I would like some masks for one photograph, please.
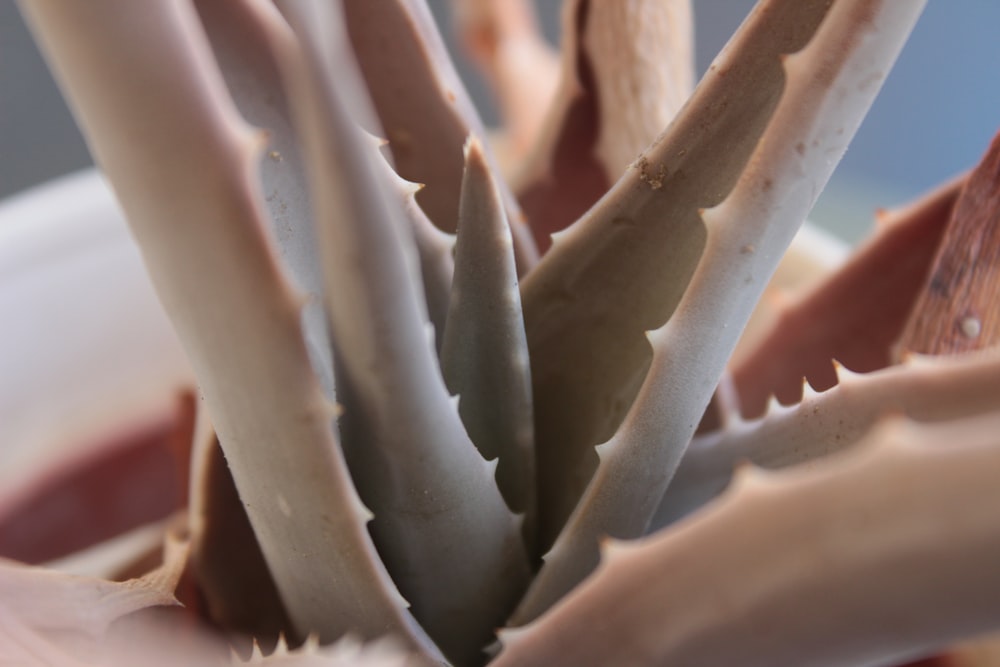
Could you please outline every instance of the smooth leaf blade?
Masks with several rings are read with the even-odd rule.
[[[785,90],[766,130],[729,196],[719,205],[702,213],[709,232],[705,252],[675,312],[663,327],[649,334],[654,353],[651,368],[632,408],[614,437],[599,448],[601,463],[515,617],[515,623],[534,618],[589,573],[598,564],[598,542],[604,535],[624,539],[642,536],[697,427],[749,317],[778,264],[856,131],[922,10],[923,3],[913,2],[903,5],[885,0],[842,0],[835,5],[805,49],[781,59],[788,75]]]
[[[311,366],[301,328],[301,299],[283,274],[266,235],[266,207],[255,176],[263,137],[241,119],[232,101],[193,6],[179,2],[142,6],[115,0],[68,8],[60,3],[30,2],[22,5],[82,125],[97,159],[114,185],[159,294],[192,363],[238,489],[270,569],[296,628],[303,635],[316,631],[329,641],[351,631],[373,638],[394,632],[414,650],[434,657],[438,652],[407,614],[366,533],[363,515],[332,430],[333,406],[324,395]],[[274,9],[262,4],[262,26]],[[150,161],[150,152],[164,158]]]
[[[528,568],[518,523],[497,489],[492,470],[472,444],[442,378],[430,336],[414,248],[398,199],[388,195],[375,146],[362,133],[347,109],[365,109],[364,95],[346,62],[332,62],[325,51],[343,48],[344,36],[336,31],[336,16],[322,16],[321,5],[282,4],[302,46],[301,53],[289,48],[284,66],[300,134],[311,138],[306,147],[311,189],[320,227],[319,242],[325,262],[329,317],[338,354],[339,390],[344,409],[341,424],[346,456],[363,499],[375,515],[370,528],[382,557],[415,615],[448,656],[457,662],[474,661],[527,582]]]
[[[994,477],[1000,458],[998,413],[934,427],[894,422],[879,430],[858,450],[821,469],[768,474],[748,467],[720,501],[673,531],[630,544],[611,543],[599,571],[538,621],[518,631],[494,667],[539,667],[561,663],[584,667],[602,667],[614,664],[767,667],[808,664],[823,667],[862,664],[894,664],[929,654],[956,641],[995,629],[1000,621],[1000,582],[995,575],[995,558],[1000,546],[994,509],[1000,492]]]
[[[745,166],[782,93],[785,79],[779,55],[799,50],[807,42],[826,13],[830,0],[772,0],[762,3],[737,32],[668,129],[602,199],[579,222],[556,238],[554,245],[522,285],[522,299],[531,358],[538,458],[541,543],[551,544],[583,492],[598,464],[592,447],[613,436],[640,387],[652,354],[643,332],[662,326],[677,305],[704,249],[707,237],[698,210],[718,204],[730,191]]]
[[[482,123],[451,61],[425,0],[369,0],[343,3],[351,42],[381,124],[388,138],[396,167],[403,178],[427,185],[416,198],[433,222],[444,231],[455,232],[463,168],[462,147],[468,134],[484,135]],[[511,223],[520,272],[525,274],[537,261],[537,253],[516,200],[506,187],[502,185],[505,203]],[[385,44],[393,44],[392,55],[385,49]]]
[[[472,136],[466,144],[466,165],[460,204],[455,276],[441,357],[442,371],[450,392],[460,397],[459,412],[472,440],[486,459],[498,458],[497,482],[511,510],[524,515],[529,526],[534,526],[535,506],[535,483],[530,371],[511,236],[500,194],[478,140]]]

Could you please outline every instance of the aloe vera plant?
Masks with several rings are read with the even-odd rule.
[[[232,648],[252,663],[339,665],[896,665],[938,654],[950,665],[988,665],[991,643],[962,643],[999,628],[1000,374],[996,267],[1000,142],[972,172],[883,220],[873,238],[842,264],[811,252],[800,228],[876,95],[925,4],[918,0],[761,0],[697,85],[692,83],[689,0],[567,0],[561,57],[544,44],[521,0],[465,0],[454,5],[466,47],[499,94],[505,133],[489,141],[422,0],[163,0],[158,2],[22,0],[21,6],[120,205],[187,361],[168,364],[153,389],[183,399],[109,446],[116,414],[90,430],[82,453],[28,456],[17,492],[0,497],[0,526],[39,525],[32,499],[78,483],[84,496],[129,481],[155,490],[131,515],[110,518],[62,544],[90,550],[44,567],[0,560],[0,658],[14,664],[225,664]],[[69,221],[118,215],[99,181],[88,181],[89,201]],[[185,509],[134,534],[158,500],[169,486]],[[26,203],[0,212],[14,230]]]

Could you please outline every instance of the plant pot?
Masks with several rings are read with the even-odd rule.
[[[0,350],[0,555],[34,563],[62,556],[152,520],[163,518],[182,504],[185,470],[176,470],[170,437],[177,425],[177,396],[194,385],[192,375],[169,323],[161,309],[113,195],[102,177],[94,170],[69,175],[0,203],[0,312],[4,312]]]

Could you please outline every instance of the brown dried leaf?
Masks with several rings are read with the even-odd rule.
[[[925,354],[951,354],[990,347],[1000,342],[1000,134],[998,134],[980,164],[973,170],[956,203],[950,221],[926,282],[914,307],[899,344],[901,351]]]

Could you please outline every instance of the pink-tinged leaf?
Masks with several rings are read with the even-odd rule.
[[[783,91],[784,74],[779,55],[803,48],[828,10],[829,0],[767,0],[745,21],[667,130],[581,220],[555,238],[553,246],[522,284],[522,301],[531,360],[538,459],[541,544],[551,544],[583,492],[598,464],[593,447],[611,437],[629,409],[650,363],[651,351],[644,332],[662,326],[676,307],[704,249],[707,235],[698,211],[721,202],[745,167]]]
[[[900,365],[864,374],[855,374],[837,365],[837,384],[819,394],[806,385],[802,400],[790,408],[774,404],[766,414],[754,421],[743,421],[737,414],[720,430],[695,437],[667,489],[653,522],[653,527],[662,527],[683,517],[723,491],[729,483],[734,469],[743,461],[769,470],[803,464],[819,465],[819,459],[854,445],[866,435],[883,414],[897,412],[919,422],[936,422],[972,416],[995,408],[1000,391],[1000,349],[945,358],[912,357]]]
[[[813,289],[782,307],[767,332],[732,360],[731,368],[743,416],[749,418],[762,414],[769,396],[774,395],[786,405],[800,401],[803,376],[818,390],[826,390],[836,382],[831,360],[835,359],[854,372],[869,372],[891,365],[896,344],[924,282],[965,178],[954,180],[899,211],[883,214],[873,237],[860,248],[846,264]]]
[[[416,251],[398,198],[392,196],[375,145],[360,130],[351,112],[364,108],[367,101],[347,57],[349,43],[337,23],[336,7],[283,1],[280,5],[294,29],[301,51],[289,38],[283,61],[298,130],[303,138],[325,272],[328,313],[337,348],[339,392],[344,409],[339,423],[346,457],[362,498],[375,516],[369,526],[381,557],[419,622],[449,658],[457,662],[475,661],[526,585],[529,569],[517,519],[506,505],[496,485],[493,467],[485,461],[469,438],[442,377],[429,332],[416,263]]]
[[[524,165],[514,174],[514,186],[540,250],[546,251],[551,244],[551,234],[565,228],[586,212],[607,190],[668,125],[692,91],[694,81],[691,0],[642,0],[626,2],[575,0],[563,5],[562,78],[537,139]],[[662,181],[665,174],[654,168],[645,176]]]
[[[494,667],[548,667],[557,663],[581,667],[679,665],[698,667],[737,665],[744,667],[842,667],[861,664],[889,664],[932,654],[943,647],[996,628],[1000,622],[1000,579],[996,575],[996,555],[1000,550],[995,509],[1000,498],[995,472],[1000,468],[1000,413],[933,427],[892,420],[856,450],[816,470],[791,469],[771,474],[748,467],[739,472],[731,490],[711,506],[670,531],[636,542],[605,546],[602,566],[550,612],[515,634]]]
[[[238,489],[270,569],[299,634],[315,631],[328,641],[352,631],[371,639],[394,633],[415,650],[435,650],[407,613],[364,530],[367,516],[355,492],[333,432],[334,409],[313,370],[300,323],[304,296],[295,290],[282,269],[268,237],[266,201],[256,174],[267,134],[246,124],[237,111],[193,5],[177,0],[140,6],[124,0],[101,0],[81,6],[34,0],[20,4],[80,122],[96,158],[115,188],[160,297],[189,356]],[[260,4],[262,15],[252,14],[242,1],[237,7],[266,30],[282,23],[271,4]]]
[[[998,134],[980,164],[972,171],[955,205],[943,239],[899,344],[901,353],[944,354],[983,349],[1000,343],[1000,218],[1000,134]]]
[[[159,568],[139,578],[121,582],[64,574],[60,572],[0,559],[0,599],[9,613],[14,615],[22,625],[41,633],[79,633],[96,640],[101,638],[113,622],[136,611],[150,607],[177,604],[174,592],[187,562],[188,545],[176,542],[168,542],[164,554],[164,562]]]
[[[750,315],[784,254],[857,130],[923,9],[923,2],[895,3],[888,0],[843,0],[835,4],[805,48],[780,60],[786,73],[783,94],[764,133],[729,195],[719,204],[702,212],[707,235],[705,250],[674,313],[662,327],[648,334],[654,352],[650,369],[633,405],[615,435],[599,447],[600,464],[515,616],[515,622],[530,620],[577,584],[598,563],[598,541],[603,536],[627,539],[643,535],[698,425]]]
[[[426,186],[417,196],[417,201],[436,225],[448,233],[456,230],[463,166],[462,148],[468,134],[485,135],[477,112],[449,58],[444,44],[425,0],[367,0],[363,2],[344,2],[344,10],[352,46],[400,176]],[[519,270],[523,274],[537,263],[537,253],[519,207],[506,185],[500,184],[511,224]],[[391,51],[384,47],[392,43]]]
[[[321,647],[312,639],[297,649],[291,650],[281,643],[276,651],[266,656],[257,650],[246,664],[268,667],[427,667],[426,663],[403,651],[401,647],[390,641],[384,641],[362,644],[350,638],[346,638],[332,645]]]

